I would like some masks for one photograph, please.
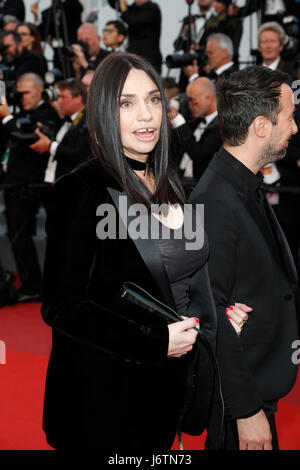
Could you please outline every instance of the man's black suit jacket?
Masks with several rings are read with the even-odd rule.
[[[128,36],[129,42],[128,47],[128,51],[140,55],[150,61],[151,64],[159,68],[162,63],[162,58],[159,45],[161,30],[161,12],[159,7],[155,2],[149,1],[139,7],[134,3],[128,7],[127,11],[121,14],[121,19],[128,24]],[[116,3],[115,0],[108,0],[111,7],[115,8]]]
[[[55,179],[56,179],[74,169],[79,163],[87,158],[91,154],[87,129],[86,124],[86,114],[84,110],[82,117],[76,125],[72,124],[57,148],[55,158],[57,161],[57,165]]]
[[[64,13],[66,20],[66,30],[64,29],[64,25],[63,21],[62,16],[60,16],[58,22],[54,22],[55,15],[52,6],[42,11],[41,18],[41,22],[39,25],[39,31],[43,40],[46,40],[49,35],[52,39],[56,37],[56,27],[58,27],[58,32],[59,38],[66,39],[68,44],[66,44],[64,40],[65,46],[76,42],[77,38],[77,30],[81,24],[81,16],[83,9],[82,3],[78,0],[65,0],[67,2],[61,3],[61,7],[60,11]],[[65,31],[67,34],[67,38],[65,38]]]
[[[174,130],[175,138],[179,138],[179,145],[176,147],[182,149],[181,157],[185,151],[193,161],[193,177],[198,180],[202,175],[206,169],[214,154],[218,151],[222,144],[222,140],[220,135],[217,116],[206,128],[198,142],[195,140],[194,132],[189,123],[186,123]]]
[[[39,107],[29,113],[22,111],[15,116],[15,118],[7,122],[7,124],[1,126],[1,133],[5,141],[12,139],[10,154],[7,167],[7,172],[5,176],[5,182],[13,184],[16,183],[42,183],[44,180],[44,176],[48,161],[49,153],[40,154],[31,149],[26,144],[16,140],[12,136],[13,132],[19,131],[16,124],[16,119],[24,117],[28,117],[34,125],[39,121],[49,127],[53,130],[54,134],[60,124],[60,119],[53,107],[46,103],[42,103]]]
[[[243,418],[253,414],[269,402],[273,402],[290,392],[296,378],[297,366],[292,363],[293,343],[298,337],[295,301],[295,292],[297,280],[296,271],[286,241],[278,257],[268,230],[257,199],[253,191],[245,185],[245,167],[242,172],[238,167],[236,159],[222,148],[214,157],[190,197],[191,202],[204,204],[204,223],[210,246],[209,271],[218,317],[217,353],[220,366],[227,419]],[[241,302],[254,308],[239,337],[226,317],[225,309],[236,302]]]

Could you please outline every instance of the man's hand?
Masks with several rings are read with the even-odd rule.
[[[169,104],[168,105],[168,115],[167,113],[169,123],[172,123],[173,119],[179,114],[177,110]]]
[[[39,138],[40,139],[33,144],[29,147],[36,152],[40,154],[42,154],[49,151],[50,150],[51,142],[50,138],[45,135],[37,128],[35,131]]]
[[[78,44],[73,44],[72,47],[73,53],[74,51],[75,56],[72,60],[73,66],[74,64],[74,62],[80,66],[84,68],[87,68],[88,66],[88,61],[87,61],[84,53],[81,46]]]
[[[239,439],[239,450],[272,450],[272,436],[269,423],[262,409],[261,411],[251,417],[243,419],[237,419],[237,427]]]
[[[38,3],[37,1],[31,4],[31,8],[30,9],[32,14],[33,14],[35,22],[37,23],[38,21]]]
[[[6,117],[11,114],[10,110],[5,97],[2,97],[2,103],[0,103],[0,119],[4,119]]]
[[[120,0],[120,9],[122,13],[126,11],[127,11],[128,6],[127,4],[127,0]]]

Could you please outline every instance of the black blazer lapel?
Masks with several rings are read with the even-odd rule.
[[[144,262],[151,274],[161,293],[163,302],[164,302],[170,307],[176,310],[175,303],[166,271],[160,252],[158,245],[156,240],[151,238],[149,219],[148,214],[145,214],[145,224],[148,224],[149,230],[147,239],[137,238],[136,239],[131,237],[127,229],[132,221],[134,220],[134,216],[129,215],[130,204],[125,192],[119,190],[111,187],[108,187],[107,189],[119,213],[119,215],[124,225],[123,229],[125,234],[131,238]],[[122,196],[126,198],[127,212],[125,214],[122,205],[122,210],[120,210],[120,203],[119,198]]]

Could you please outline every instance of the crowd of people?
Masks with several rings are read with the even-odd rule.
[[[0,106],[0,143],[7,231],[21,281],[17,302],[40,301],[43,283],[43,318],[54,329],[55,343],[49,367],[44,425],[49,443],[59,450],[77,445],[97,450],[101,440],[106,449],[112,444],[97,434],[98,420],[105,420],[105,435],[112,435],[118,415],[123,417],[116,441],[122,449],[170,449],[183,401],[188,352],[196,350],[196,327],[206,322],[199,290],[202,285],[210,317],[208,323],[219,358],[225,405],[225,448],[278,448],[274,417],[278,398],[289,391],[295,379],[295,368],[289,364],[287,346],[297,336],[296,315],[292,303],[298,281],[300,228],[300,171],[299,106],[291,104],[291,84],[299,78],[298,49],[292,54],[285,19],[290,14],[300,19],[300,2],[248,2],[240,9],[227,0],[198,0],[199,14],[186,17],[174,45],[181,77],[162,76],[163,57],[160,50],[161,10],[152,0],[107,0],[112,8],[119,10],[119,18],[108,21],[100,33],[93,23],[80,21],[83,8],[80,0],[57,1],[40,13],[37,1],[30,6],[35,22],[26,22],[23,0],[0,1],[0,52],[2,59],[0,70],[7,87]],[[158,242],[165,269],[158,261],[156,246],[133,246],[130,241],[95,243],[93,230],[97,205],[111,197],[111,190],[124,191],[132,202],[149,204],[149,200],[170,205],[170,212],[163,222],[172,227],[182,216],[179,206],[188,201],[206,204],[207,238],[197,256],[187,256],[173,240]],[[109,311],[109,301],[128,278],[161,296],[157,283],[167,288],[161,299],[191,319],[167,326],[143,318],[137,326]],[[244,17],[259,10],[262,18],[258,31],[255,64],[244,70],[238,62]],[[45,273],[41,271],[33,239],[37,212],[42,203],[49,215]],[[110,373],[120,355],[126,359],[118,365],[118,377],[127,391],[118,405],[103,391],[102,380],[104,375],[110,392],[118,387]],[[216,408],[206,446],[209,450],[220,446],[218,425],[222,409]],[[141,397],[146,389],[149,403],[157,383],[165,388],[159,405],[147,410]],[[286,370],[280,387],[275,385],[274,364],[277,360]],[[146,249],[154,255],[148,272],[141,263]],[[51,65],[44,56],[45,43],[54,50]],[[83,326],[80,318],[88,311],[90,323]],[[244,345],[241,349],[240,336],[247,321]],[[115,336],[109,332],[115,322],[120,322]],[[103,350],[113,351],[109,360],[103,359]],[[259,189],[263,186],[267,198],[262,202]],[[47,81],[48,71],[53,71],[53,82]],[[252,344],[260,344],[258,353],[251,349]],[[172,387],[177,387],[176,396],[171,401]],[[281,225],[280,230],[273,219],[274,212]],[[138,135],[138,145],[128,134]],[[116,108],[117,98],[121,101],[119,115]],[[161,426],[156,427],[158,417],[163,416]],[[156,283],[148,276],[153,270]],[[96,394],[103,403],[97,406]],[[217,339],[215,320],[219,322]],[[89,383],[94,387],[91,399]],[[289,243],[282,248],[282,238]]]

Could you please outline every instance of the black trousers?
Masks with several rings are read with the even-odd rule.
[[[7,227],[7,234],[9,238],[16,263],[18,272],[22,283],[22,292],[30,294],[40,293],[41,287],[41,270],[33,238],[36,232],[36,215],[42,202],[47,210],[49,192],[49,188],[32,188],[25,185],[24,186],[4,190],[5,211]]]

